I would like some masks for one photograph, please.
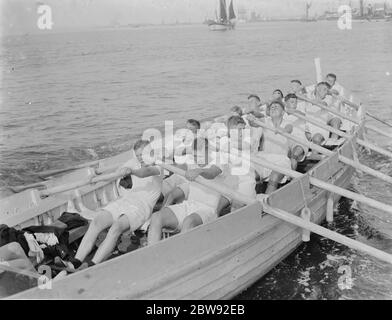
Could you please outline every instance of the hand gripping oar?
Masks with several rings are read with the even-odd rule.
[[[343,138],[350,139],[352,138],[352,136],[324,123],[321,122],[308,117],[304,116],[297,111],[295,111],[290,114],[292,114],[298,118],[306,121],[338,135]],[[392,158],[392,152],[391,152],[380,147],[374,144],[368,142],[361,139],[355,139],[356,143],[379,153]]]
[[[381,260],[392,264],[392,255],[385,252],[344,236],[338,233],[298,217],[291,213],[272,207],[267,204],[266,199],[262,203],[263,211],[283,221],[285,221],[296,226],[310,231],[319,235],[357,250],[361,251]],[[248,205],[254,203],[258,200],[239,193],[221,184],[198,177],[194,181],[219,193],[226,195],[237,201]],[[185,173],[184,171],[171,165],[161,163],[157,163],[163,168],[174,173],[184,177]]]
[[[327,156],[330,156],[335,154],[334,152],[324,148],[311,142],[303,140],[292,135],[284,131],[280,128],[272,128],[262,122],[258,120],[253,120],[253,122],[264,128],[278,133],[284,136],[289,139],[294,141],[298,143],[309,147],[309,148]],[[353,160],[339,154],[338,158],[341,162],[349,165],[363,172],[378,178],[391,184],[392,184],[392,177],[387,175],[380,172]]]

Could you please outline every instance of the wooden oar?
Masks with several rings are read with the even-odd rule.
[[[376,120],[392,128],[392,125],[389,123],[379,118],[367,111],[366,114]]]
[[[392,255],[385,252],[344,236],[340,234],[298,217],[291,213],[269,206],[264,199],[262,203],[263,207],[263,211],[279,219],[287,222],[296,226],[310,231],[319,235],[357,250],[361,251],[388,263],[392,264]],[[217,192],[228,196],[237,201],[246,204],[253,204],[258,200],[239,193],[213,181],[210,181],[199,177],[194,181]],[[167,170],[184,177],[185,173],[184,171],[171,165],[160,163],[159,165]]]
[[[94,166],[98,165],[100,160],[96,160],[94,161],[85,163],[69,167],[61,169],[51,170],[49,170],[37,173],[37,175],[43,178],[53,176],[66,172],[83,168],[88,167]]]
[[[38,188],[42,187],[44,188],[46,187],[45,182],[40,182],[36,183],[33,183],[28,185],[18,186],[10,186],[8,187],[12,192],[17,193],[21,192],[28,189],[34,188]]]
[[[264,128],[278,133],[293,141],[306,146],[324,155],[329,156],[334,155],[334,152],[313,143],[308,141],[303,140],[292,135],[286,132],[280,128],[272,128],[262,122],[258,120],[253,120],[253,122]],[[349,165],[356,169],[373,176],[378,178],[384,181],[392,184],[392,177],[382,173],[369,167],[362,164],[339,154],[338,158],[341,162]]]
[[[304,116],[297,111],[295,111],[290,114],[292,114],[298,118],[304,120],[308,122],[316,125],[322,128],[338,135],[342,137],[347,139],[351,139],[353,137],[352,136],[333,127],[321,122],[308,117]],[[355,141],[360,145],[370,149],[384,155],[388,157],[392,157],[392,152],[391,152],[371,143],[368,142],[361,139],[356,139]]]
[[[368,129],[373,130],[371,131],[377,132],[377,133],[386,137],[388,137],[392,139],[392,133],[385,132],[385,131],[379,128],[372,125],[366,124],[365,128]]]
[[[309,174],[309,183],[317,187],[350,199],[369,205],[369,206],[386,212],[392,215],[392,206],[362,195],[345,189],[319,179],[313,177]],[[293,178],[299,178],[305,175],[299,172],[290,169],[284,168],[273,163],[257,157],[258,156],[253,156],[250,158],[242,156],[244,158],[249,161],[254,165],[268,168],[272,170]]]
[[[353,119],[353,118],[334,109],[328,107],[321,103],[317,101],[313,100],[301,95],[297,95],[298,99],[299,99],[312,104],[321,108],[327,111],[340,117],[356,124],[359,125],[361,124],[360,120],[356,119]]]
[[[299,99],[317,106],[331,113],[356,124],[359,125],[362,123],[357,119],[355,119],[340,112],[331,108],[327,107],[321,103],[317,101],[308,98],[301,95],[297,95],[298,99]],[[388,132],[383,131],[378,128],[371,125],[366,124],[364,128],[372,130],[384,136],[392,138],[392,134],[386,133]]]
[[[93,177],[67,184],[58,186],[44,190],[41,190],[40,193],[41,196],[48,196],[53,194],[67,191],[84,186],[90,184],[98,183],[98,182],[115,180],[122,177],[123,175],[117,172],[116,172],[108,174],[99,176],[97,176]]]
[[[341,101],[345,104],[346,104],[351,107],[355,109],[355,110],[359,110],[360,106],[343,97],[339,96],[337,96],[340,101]],[[367,115],[372,118],[392,128],[392,124],[389,123],[384,120],[381,119],[368,111],[366,111],[366,115]],[[334,96],[336,96],[335,94]]]

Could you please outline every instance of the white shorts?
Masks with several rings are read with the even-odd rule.
[[[147,206],[137,199],[124,197],[116,200],[110,203],[102,209],[109,212],[110,212],[112,216],[114,221],[118,220],[123,215],[127,216],[131,230],[134,231],[138,229],[150,218],[152,209],[151,211]]]
[[[162,192],[163,196],[165,196],[169,193],[175,188],[184,183],[188,181],[183,177],[176,174],[174,174],[169,177],[163,180],[162,187]]]
[[[204,224],[217,218],[216,210],[203,204],[195,201],[190,201],[186,200],[179,204],[168,206],[169,209],[173,212],[176,217],[178,221],[178,225],[177,229],[181,230],[184,221],[186,217],[190,216],[191,214],[195,213],[199,215],[203,223]]]
[[[279,154],[275,154],[267,153],[262,151],[255,154],[257,160],[257,158],[259,158],[281,167],[291,170],[291,161],[287,156]],[[255,167],[261,179],[265,179],[267,182],[269,177],[273,170],[270,169],[262,166],[255,166]],[[283,183],[288,179],[285,176],[280,182]]]

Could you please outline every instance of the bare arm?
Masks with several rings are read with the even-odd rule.
[[[186,178],[191,181],[195,180],[198,176],[201,176],[206,179],[211,180],[212,180],[222,173],[222,170],[218,167],[214,165],[208,168],[200,168],[189,170],[186,173]]]
[[[176,187],[167,195],[163,202],[163,206],[168,206],[174,203],[177,203],[184,200],[185,198],[185,194],[183,190],[181,188],[177,187]]]
[[[120,169],[120,173],[124,176],[131,175],[129,174],[134,175],[140,178],[143,178],[153,176],[160,175],[160,171],[159,169],[155,167],[150,166],[148,167],[143,167],[139,169],[133,169],[128,167],[124,167]]]

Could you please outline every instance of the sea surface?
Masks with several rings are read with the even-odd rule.
[[[172,120],[180,127],[188,118],[200,119],[225,113],[233,105],[245,105],[248,94],[257,94],[266,100],[277,87],[286,92],[290,80],[299,79],[306,84],[314,83],[316,78],[314,59],[319,56],[324,73],[336,72],[339,82],[349,89],[377,116],[392,123],[392,22],[354,22],[352,30],[340,30],[335,22],[271,22],[255,24],[240,24],[234,32],[210,32],[205,25],[144,27],[123,29],[102,29],[64,33],[51,32],[42,34],[1,37],[0,59],[1,72],[0,95],[0,187],[36,182],[35,173],[43,170],[59,168],[116,154],[129,149],[145,128],[163,126],[163,120]],[[313,235],[311,242],[304,244],[262,279],[237,298],[241,299],[392,299],[392,267],[358,252]],[[392,254],[392,216],[363,205],[342,198],[336,213],[336,219],[330,228]],[[367,175],[355,174],[350,189],[392,205],[392,186]],[[392,160],[376,154],[360,153],[361,162],[392,176]],[[369,131],[368,136],[370,140],[391,150],[392,144],[388,139]],[[370,123],[392,133],[392,129],[370,119]],[[351,271],[351,282],[342,277]]]

